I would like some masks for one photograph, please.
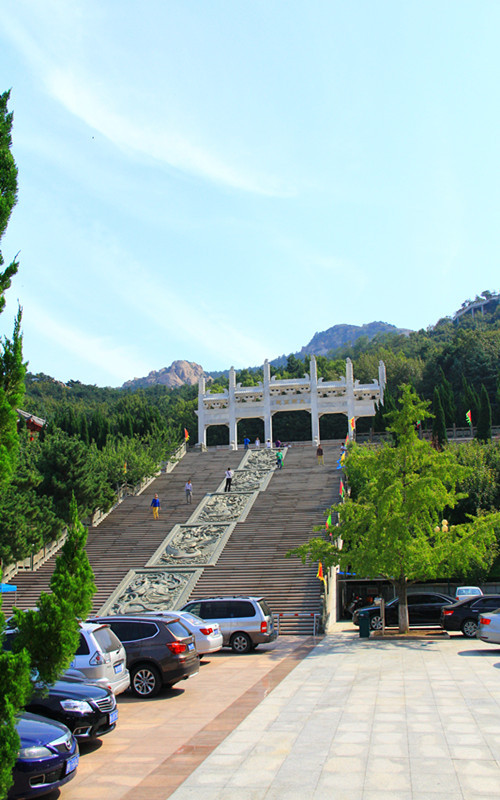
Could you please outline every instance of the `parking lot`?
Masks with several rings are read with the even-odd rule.
[[[61,800],[120,798],[127,800],[190,800],[201,797],[205,800],[302,800],[305,796],[320,800],[498,800],[500,781],[500,648],[445,632],[420,630],[407,637],[396,636],[360,638],[352,623],[337,623],[332,634],[316,640],[287,636],[244,657],[225,650],[203,661],[198,675],[148,701],[125,695],[119,697],[120,718],[116,729],[96,744],[84,746],[76,778],[61,790]]]
[[[202,660],[199,674],[148,700],[139,700],[129,693],[118,696],[119,720],[115,730],[93,744],[82,744],[80,762],[76,777],[60,792],[62,800],[87,800],[94,798],[138,800],[167,797],[198,765],[296,665],[312,648],[315,641],[301,637],[281,636],[275,644],[263,645],[246,656],[239,656],[226,649]],[[59,796],[56,791],[49,799]]]

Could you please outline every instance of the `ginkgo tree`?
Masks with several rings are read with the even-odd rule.
[[[361,577],[382,577],[392,582],[399,597],[399,630],[403,633],[409,630],[407,591],[409,584],[455,574],[463,574],[469,569],[487,569],[496,554],[496,529],[500,528],[500,514],[493,513],[472,517],[464,524],[449,526],[444,518],[446,509],[452,509],[462,496],[456,489],[467,468],[459,464],[453,452],[447,449],[439,452],[417,435],[417,422],[429,416],[428,403],[421,400],[410,386],[403,386],[399,409],[389,415],[389,429],[393,435],[393,442],[379,447],[351,445],[347,459],[346,471],[352,495],[329,510],[339,514],[342,548],[338,550],[337,543],[317,537],[290,552],[304,560],[321,561],[324,567],[337,564]]]

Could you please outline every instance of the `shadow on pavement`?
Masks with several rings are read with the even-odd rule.
[[[496,648],[494,649],[482,650],[473,650],[461,651],[456,654],[463,657],[491,657],[498,658],[500,655],[500,649]]]

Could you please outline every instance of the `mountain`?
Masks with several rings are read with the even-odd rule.
[[[342,324],[335,325],[327,330],[315,333],[310,342],[293,355],[301,359],[307,354],[326,355],[340,347],[348,344],[352,344],[363,335],[371,339],[379,333],[409,334],[409,329],[400,329],[390,324],[382,322],[372,322],[361,326]],[[151,371],[147,377],[135,378],[124,383],[122,388],[135,389],[159,384],[173,387],[196,384],[200,376],[210,379],[229,375],[229,370],[220,371],[209,374],[198,364],[181,360],[176,360],[170,366],[156,371]],[[273,366],[279,367],[285,365],[287,361],[287,356],[283,354],[270,362]],[[260,368],[253,366],[250,370]]]
[[[305,355],[321,355],[325,356],[340,347],[353,344],[359,338],[365,336],[370,340],[380,333],[408,334],[411,330],[398,328],[391,324],[379,321],[375,321],[361,326],[342,324],[335,325],[325,331],[315,333],[310,342],[294,354],[298,359],[303,359]],[[287,354],[278,357],[270,362],[273,366],[278,367],[284,366],[287,362]]]
[[[409,334],[409,329],[400,329],[393,325],[383,322],[375,321],[361,326],[342,324],[333,326],[325,331],[315,333],[309,343],[296,354],[298,358],[308,355],[328,355],[328,353],[348,344],[353,344],[358,339],[363,336],[367,336],[370,341],[379,333]]]
[[[157,371],[151,371],[146,377],[140,378],[135,378],[124,383],[122,388],[129,388],[133,389],[155,385],[165,385],[171,387],[178,387],[186,384],[191,385],[198,383],[199,376],[210,377],[199,364],[182,360],[176,360],[168,367],[163,368]]]

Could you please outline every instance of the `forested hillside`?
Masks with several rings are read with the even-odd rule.
[[[125,482],[134,484],[156,471],[159,463],[175,449],[188,429],[191,445],[197,441],[197,386],[173,388],[157,385],[137,390],[102,388],[73,381],[64,384],[44,374],[27,375],[23,410],[47,420],[41,435],[32,434],[21,424],[19,464],[12,482],[0,500],[0,524],[5,535],[1,537],[0,556],[5,564],[22,557],[56,536],[68,519],[70,492],[74,490],[80,515],[111,505],[116,488]],[[378,333],[372,340],[362,336],[351,346],[336,349],[327,356],[317,355],[318,375],[326,380],[337,380],[345,374],[345,357],[352,358],[355,379],[366,383],[377,377],[379,359],[386,363],[388,383],[384,408],[379,409],[374,419],[358,419],[357,432],[385,429],[384,413],[393,408],[402,384],[411,383],[422,398],[429,400],[441,428],[432,432],[442,445],[446,427],[466,425],[466,413],[470,411],[474,433],[480,432],[481,415],[492,425],[500,425],[500,311],[498,307],[491,314],[462,317],[457,324],[443,318],[434,328],[408,334]],[[282,441],[310,441],[310,416],[304,411],[277,414],[273,420],[274,436]],[[290,354],[284,367],[270,369],[279,378],[301,378],[309,369],[310,355],[302,360]],[[321,418],[321,439],[345,437],[347,421],[341,414]],[[245,436],[263,438],[263,421],[253,420],[238,424],[239,441]],[[483,477],[496,468],[498,445],[482,451]],[[244,385],[254,385],[263,378],[260,370],[248,369],[237,372],[237,380]],[[211,428],[208,432],[208,444],[228,444],[227,428]],[[228,380],[221,376],[212,385],[212,391],[222,391]],[[493,489],[491,498],[480,503],[499,501]],[[489,438],[487,421],[483,440]],[[471,458],[465,451],[461,458]]]

